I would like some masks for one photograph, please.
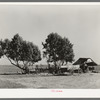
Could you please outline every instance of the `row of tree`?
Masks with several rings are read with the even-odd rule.
[[[11,63],[12,64],[17,67],[24,71],[24,73],[28,73],[29,72],[28,67],[33,65],[35,63],[41,60],[41,53],[38,47],[39,46],[37,46],[31,42],[30,42],[23,40],[23,38],[17,34],[10,40],[9,39],[1,40],[0,43],[0,59],[2,56],[6,56]],[[43,58],[44,56],[47,60],[47,62],[48,64],[53,63],[56,69],[58,64],[62,64],[63,66],[63,64],[68,62],[72,62],[74,58],[73,48],[73,44],[71,43],[70,43],[69,39],[65,37],[63,38],[59,35],[56,33],[50,33],[47,37],[47,38],[43,44],[42,42],[43,48]]]

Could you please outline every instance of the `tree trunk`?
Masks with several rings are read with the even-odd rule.
[[[29,70],[28,66],[26,66],[22,67],[18,65],[19,66],[12,64],[22,70],[22,74],[29,74],[30,71]]]
[[[29,75],[29,70],[28,66],[24,65],[24,67],[21,67],[18,63],[17,61],[17,64],[13,63],[9,57],[7,57],[11,64],[17,67],[23,71],[23,74],[27,74],[28,73]]]
[[[57,69],[57,65],[55,61],[54,64],[55,69]]]

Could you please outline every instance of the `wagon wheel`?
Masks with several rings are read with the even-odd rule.
[[[59,71],[58,70],[54,70],[53,73],[53,75],[58,75],[59,73]]]
[[[55,71],[53,71],[52,74],[55,75],[56,75]]]
[[[60,69],[58,72],[58,74],[61,74],[62,73]]]
[[[60,70],[59,73],[61,75],[62,75],[66,72]]]

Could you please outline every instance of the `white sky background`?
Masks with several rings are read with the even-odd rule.
[[[100,64],[100,5],[56,5],[22,5],[0,5],[0,39],[4,39],[7,38],[11,39],[16,33],[20,33],[18,34],[23,37],[23,39],[30,41],[39,46],[39,47],[42,52],[42,46],[41,42],[43,42],[46,38],[48,34],[52,32],[56,32],[63,37],[68,37],[72,44],[73,42],[74,46],[75,47],[73,47],[75,55],[75,62],[78,58],[83,57],[89,57],[93,59],[96,63]],[[0,64],[10,64],[10,63],[6,58],[2,58],[1,60],[0,58]],[[39,62],[43,64],[46,62],[44,61]]]

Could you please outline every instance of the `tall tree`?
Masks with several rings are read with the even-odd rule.
[[[15,34],[11,41],[7,39],[6,38],[3,42],[1,39],[0,44],[0,57],[4,56],[5,55],[11,63],[12,64],[17,67],[21,69],[26,73],[28,73],[28,66],[33,65],[34,63],[39,61],[40,59],[41,61],[41,54],[39,48],[31,42],[28,42],[22,39],[23,38],[18,35],[20,34],[16,34],[16,36]]]
[[[43,53],[47,59],[48,62],[53,62],[56,68],[59,61],[63,66],[64,62],[68,63],[66,62],[72,62],[74,57],[73,48],[73,44],[71,43],[70,42],[67,37],[66,39],[65,37],[63,38],[59,35],[56,33],[51,33],[47,36],[47,40],[46,38],[45,43],[42,43],[44,51],[43,52]]]
[[[62,40],[62,48],[60,54],[60,59],[62,62],[62,66],[64,62],[67,62],[65,63],[70,62],[74,61],[74,54],[73,49],[73,45],[69,40],[68,38],[64,37]]]

